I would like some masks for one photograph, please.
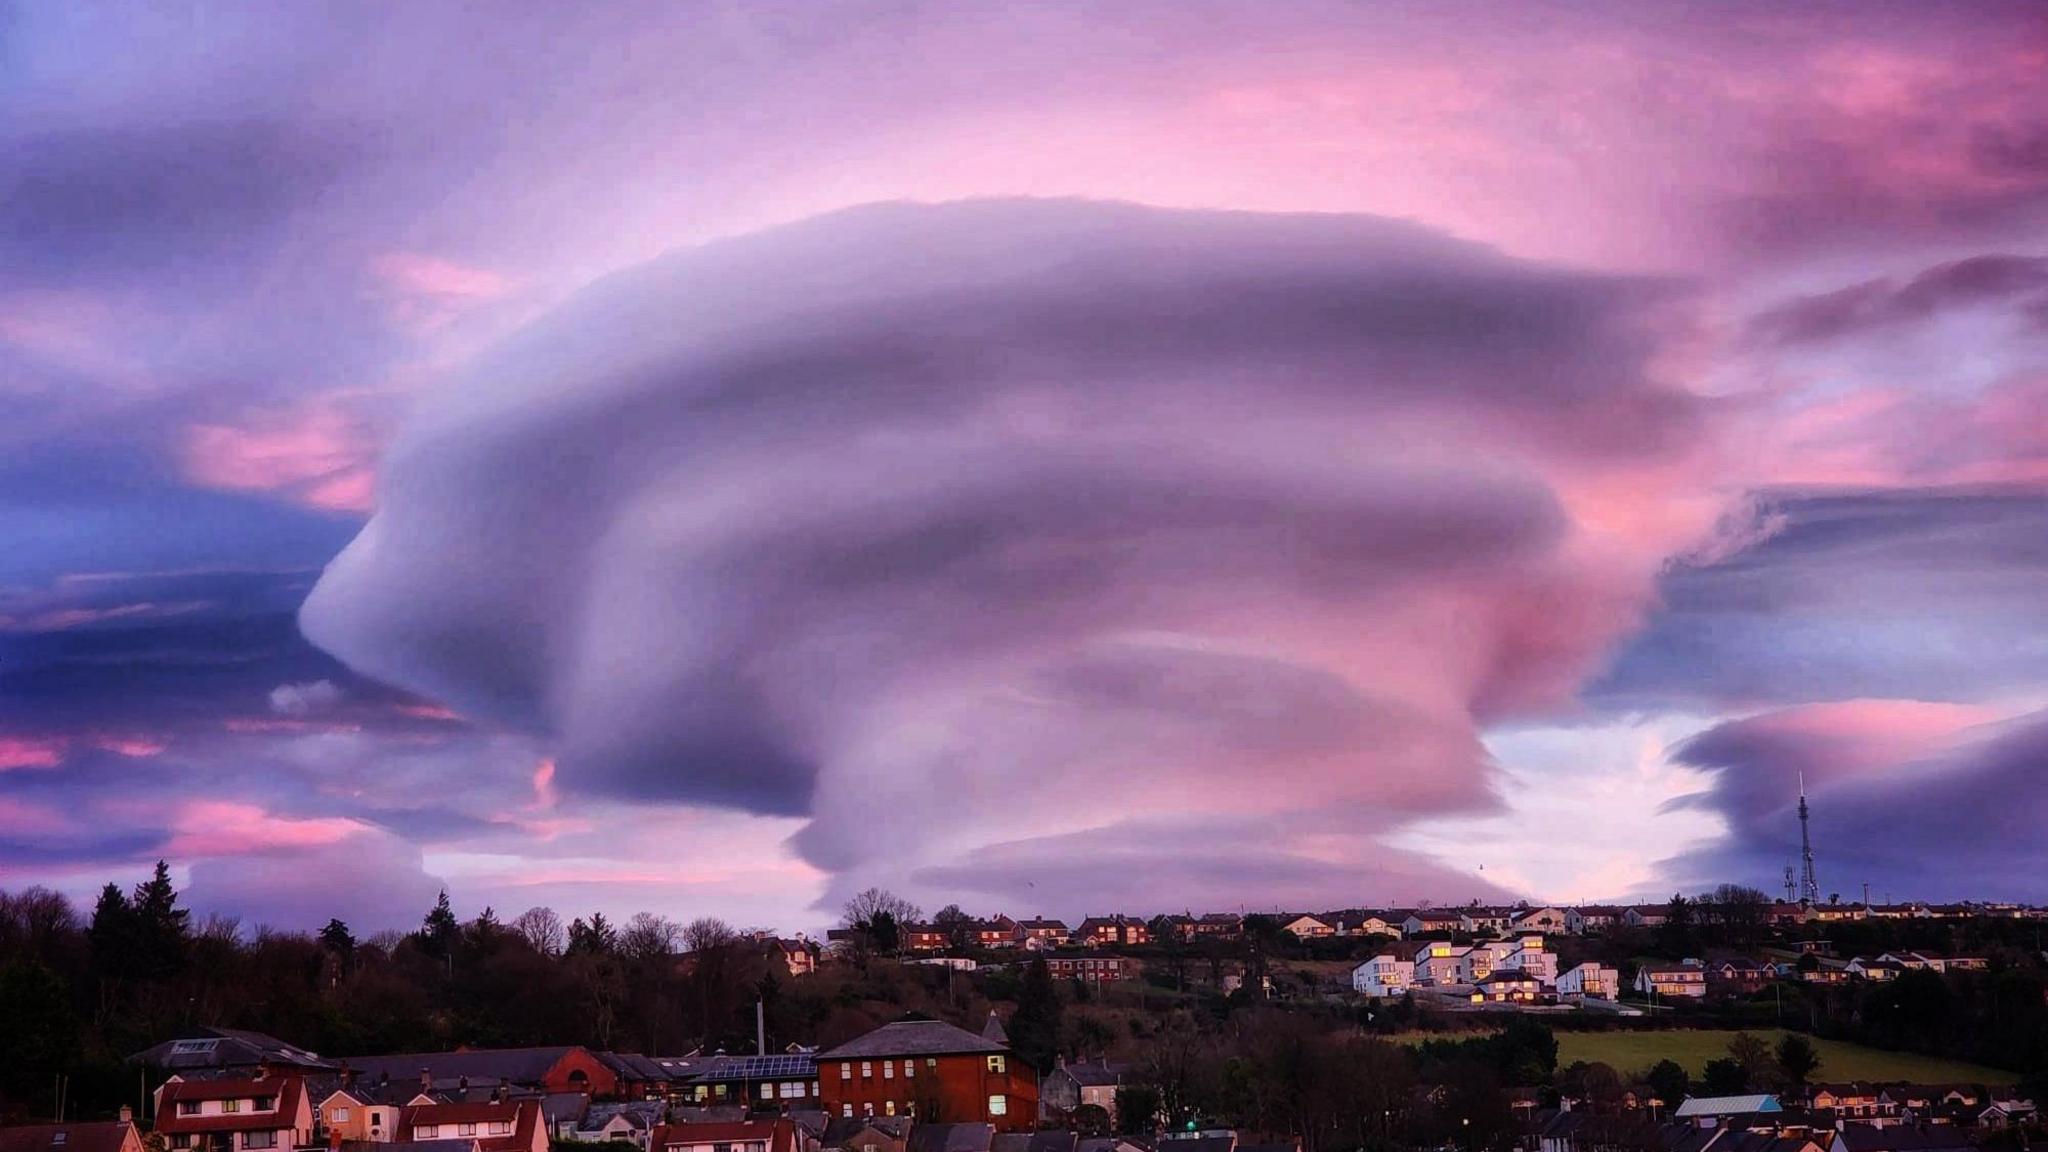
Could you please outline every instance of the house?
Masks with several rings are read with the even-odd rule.
[[[915,952],[930,952],[946,950],[952,943],[948,932],[929,924],[909,924],[902,927],[899,933],[900,942],[904,950]]]
[[[1172,933],[1172,937],[1182,942],[1191,942],[1197,938],[1197,922],[1191,915],[1175,914],[1155,918],[1150,927],[1163,929]]]
[[[1149,942],[1149,931],[1144,921],[1119,914],[1114,916],[1085,918],[1075,935],[1075,942],[1088,947],[1125,946],[1141,945]]]
[[[1707,955],[1703,965],[1708,983],[1724,991],[1737,992],[1753,992],[1759,990],[1773,978],[1776,969],[1761,959],[1737,953],[1715,952]]]
[[[129,1061],[169,1074],[222,1069],[244,1070],[251,1075],[264,1066],[279,1071],[296,1069],[307,1072],[333,1072],[338,1066],[316,1054],[262,1033],[240,1029],[205,1027],[195,1029],[129,1057]]]
[[[1028,948],[1044,948],[1065,946],[1069,941],[1072,934],[1068,926],[1059,919],[1033,918],[1017,922],[1018,944]]]
[[[1414,948],[1396,948],[1383,951],[1354,968],[1352,976],[1353,990],[1361,994],[1377,998],[1397,997],[1405,994],[1415,985],[1417,978]]]
[[[477,1049],[448,1052],[351,1057],[348,1062],[358,1075],[359,1082],[382,1076],[396,1082],[425,1078],[430,1084],[453,1083],[464,1079],[477,1084],[494,1083],[547,1092],[583,1092],[600,1099],[617,1097],[620,1093],[619,1073],[590,1050],[576,1045],[519,1048]]]
[[[1545,907],[1519,909],[1510,918],[1510,930],[1521,932],[1534,932],[1546,934],[1562,933],[1567,931],[1567,914],[1563,909]]]
[[[1844,1082],[1812,1085],[1807,1090],[1807,1108],[1817,1113],[1825,1113],[1836,1121],[1853,1120],[1878,1120],[1896,1118],[1899,1104],[1890,1098],[1880,1086],[1858,1082]]]
[[[852,1118],[830,1117],[819,1140],[822,1147],[850,1152],[905,1152],[912,1123],[910,1117],[893,1117]],[[658,1146],[654,1152],[666,1152]]]
[[[816,1056],[825,1111],[841,1116],[910,1115],[925,1123],[986,1122],[1003,1131],[1029,1131],[1035,1127],[1039,1110],[1037,1073],[1017,1060],[1007,1045],[938,1020],[906,1019],[883,1026]]]
[[[1464,919],[1468,926],[1466,930],[1477,933],[1504,934],[1510,930],[1514,913],[1513,909],[1473,905],[1463,910]]]
[[[1668,919],[1668,905],[1659,904],[1629,906],[1622,912],[1621,923],[1631,928],[1660,928]]]
[[[142,1152],[143,1146],[135,1125],[126,1115],[128,1110],[123,1108],[124,1119],[115,1121],[42,1124],[0,1128],[0,1152]]]
[[[670,1092],[673,1077],[659,1062],[640,1054],[608,1051],[594,1051],[593,1055],[613,1073],[617,1082],[615,1094],[620,1100],[637,1101],[665,1099]]]
[[[1566,931],[1573,935],[1595,934],[1605,932],[1619,923],[1623,911],[1620,907],[1605,905],[1582,905],[1566,911]]]
[[[1418,984],[1436,986],[1458,983],[1464,957],[1473,949],[1468,945],[1459,945],[1435,940],[1417,951],[1414,958],[1415,979]]]
[[[1543,994],[1543,984],[1532,975],[1514,969],[1503,968],[1494,970],[1476,982],[1472,999],[1476,1002],[1496,1002],[1535,1003]]]
[[[1811,910],[1813,918],[1820,922],[1857,922],[1869,919],[1869,908],[1859,903],[1843,904],[1830,901],[1829,903],[1813,905]]]
[[[1663,998],[1700,998],[1706,995],[1705,970],[1696,960],[1687,963],[1673,964],[1661,963],[1647,964],[1639,968],[1634,985],[1636,991],[1645,995]]]
[[[417,1092],[418,1084],[410,1082],[393,1083],[388,1080],[363,1082],[353,1070],[345,1068],[340,1075],[339,1085],[314,1102],[315,1128],[324,1134],[328,1143],[389,1142],[397,1139],[398,1116],[401,1109]]]
[[[1041,1108],[1044,1119],[1063,1122],[1071,1118],[1074,1112],[1085,1106],[1100,1107],[1114,1124],[1116,1116],[1116,1091],[1123,1082],[1125,1065],[1104,1060],[1068,1063],[1061,1059],[1041,1083]]]
[[[774,941],[771,951],[771,958],[780,962],[791,977],[810,975],[816,971],[818,960],[817,946],[809,940],[779,938]]]
[[[1138,971],[1138,962],[1129,958],[1113,956],[1109,957],[1046,957],[1045,962],[1049,972],[1055,979],[1068,979],[1095,982],[1111,982],[1135,979]]]
[[[664,1122],[665,1105],[654,1101],[629,1101],[594,1105],[571,1127],[569,1139],[581,1142],[624,1142],[645,1150],[650,1148],[651,1133]]]
[[[262,1074],[249,1078],[168,1081],[157,1089],[155,1096],[155,1132],[163,1136],[168,1149],[204,1149],[210,1152],[296,1148],[310,1141],[313,1128],[312,1108],[301,1077],[294,1075]]]
[[[1401,922],[1372,912],[1350,912],[1338,917],[1336,926],[1340,934],[1348,936],[1374,936],[1399,937],[1402,933]]]
[[[991,920],[975,921],[970,926],[973,943],[978,947],[986,949],[1003,949],[1015,947],[1019,944],[1016,922],[1002,914]]]
[[[1851,959],[1846,966],[1846,970],[1851,976],[1876,982],[1885,982],[1895,979],[1909,969],[1898,961],[1879,958],[1868,958],[1859,956]]]
[[[1794,902],[1775,902],[1770,905],[1765,914],[1766,922],[1774,926],[1792,926],[1808,922],[1813,919],[1810,905]]]
[[[1195,926],[1195,933],[1198,938],[1212,938],[1221,939],[1234,938],[1242,933],[1242,916],[1234,913],[1209,913],[1197,918]]]
[[[761,1109],[821,1107],[821,1088],[816,1055],[800,1052],[766,1055],[716,1056],[696,1062],[691,1072],[678,1083],[675,1098],[681,1103],[692,1105],[744,1104]]]
[[[1430,935],[1448,935],[1473,932],[1473,925],[1461,912],[1454,910],[1435,910],[1423,909],[1410,914],[1402,923],[1402,934],[1407,937]]]
[[[1285,919],[1281,929],[1300,939],[1321,938],[1336,935],[1335,927],[1315,916],[1304,914]]]
[[[1558,956],[1548,949],[1545,939],[1539,935],[1528,935],[1490,944],[1496,955],[1494,966],[1496,970],[1504,968],[1520,972],[1530,976],[1546,987],[1556,983]]]
[[[806,1152],[799,1127],[789,1118],[777,1118],[726,1122],[688,1123],[659,1125],[649,1135],[649,1152]],[[873,1145],[848,1145],[849,1147],[887,1149],[890,1145],[879,1141]]]
[[[1555,982],[1555,990],[1560,997],[1570,999],[1583,999],[1587,998],[1613,1000],[1618,998],[1619,974],[1615,969],[1595,962],[1587,962],[1574,967],[1558,976]]]
[[[411,1104],[401,1110],[397,1129],[400,1144],[450,1140],[473,1141],[474,1152],[547,1152],[549,1141],[538,1098],[532,1096],[476,1102]]]

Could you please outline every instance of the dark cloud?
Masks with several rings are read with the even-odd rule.
[[[1901,283],[1887,279],[1872,280],[1825,294],[1801,298],[1773,308],[1757,316],[1750,325],[1753,338],[1779,345],[1834,340],[1932,318],[1948,310],[2001,304],[2022,309],[2048,307],[2048,258],[2001,255],[1987,255],[1936,265]]]
[[[1944,715],[1911,701],[1870,701],[1838,718],[1827,708],[1796,709],[1719,725],[1677,749],[1677,760],[1715,772],[1715,790],[1695,802],[1727,816],[1728,838],[1706,853],[1672,862],[1673,874],[1700,882],[1738,878],[1770,888],[1782,867],[1797,860],[1796,778],[1805,772],[1811,799],[1813,839],[1822,891],[1858,899],[1866,881],[1877,899],[2040,899],[2040,877],[2048,871],[2048,843],[2036,833],[2048,816],[2048,713],[2038,712],[2002,723],[1975,723],[1961,711]],[[1859,738],[1859,731],[1894,737],[1886,744]]]
[[[1593,484],[1587,461],[1626,472],[1696,435],[1706,418],[1696,401],[1651,379],[1644,364],[1679,322],[1672,286],[1544,268],[1384,219],[1159,211],[1115,204],[1005,201],[860,209],[676,255],[602,283],[467,371],[464,384],[430,400],[385,462],[379,511],[306,603],[307,634],[362,672],[561,740],[564,787],[786,814],[828,813],[795,841],[808,860],[841,871],[875,865],[872,844],[919,835],[930,858],[1075,819],[1055,810],[1065,782],[1096,777],[1104,803],[1203,807],[1261,784],[1265,806],[1314,791],[1375,797],[1384,830],[1401,817],[1493,803],[1472,720],[1561,698],[1642,593],[1626,542],[1589,564],[1559,490]]]
[[[1867,697],[1970,701],[2039,685],[2048,668],[2048,495],[2031,488],[1779,492],[1765,496],[1753,511],[1762,540],[1711,563],[1677,563],[1659,581],[1660,607],[1588,691],[1589,698],[1616,707],[1750,707]]]

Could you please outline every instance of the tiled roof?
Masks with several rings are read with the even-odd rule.
[[[272,1131],[295,1126],[303,1095],[303,1086],[299,1078],[287,1076],[274,1078],[169,1082],[162,1086],[154,1130],[165,1134],[234,1131]],[[176,1104],[182,1101],[205,1101],[253,1098],[276,1097],[275,1109],[221,1114],[179,1116]]]
[[[716,1123],[672,1124],[656,1127],[650,1135],[650,1152],[660,1152],[675,1145],[733,1144],[757,1141],[766,1141],[771,1152],[791,1152],[794,1146],[796,1129],[794,1123],[786,1119]]]
[[[0,1152],[120,1152],[135,1126],[124,1121],[32,1125],[0,1129]]]
[[[830,1059],[955,1054],[1008,1053],[1007,1047],[942,1021],[934,1020],[904,1020],[885,1025],[819,1055],[818,1060]]]
[[[451,1052],[396,1054],[352,1057],[346,1062],[364,1076],[387,1074],[395,1081],[408,1078],[416,1080],[424,1069],[437,1079],[467,1076],[473,1079],[485,1078],[520,1084],[538,1084],[565,1056],[576,1050],[575,1045],[519,1048],[485,1049]]]
[[[993,1124],[977,1123],[919,1124],[912,1129],[908,1143],[908,1152],[990,1152],[994,1134]]]

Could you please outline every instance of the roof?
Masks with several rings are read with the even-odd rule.
[[[818,1059],[833,1059],[954,1054],[1008,1054],[1007,1046],[939,1020],[901,1020],[882,1026],[819,1055]]]
[[[1063,1070],[1076,1084],[1086,1087],[1110,1087],[1120,1084],[1125,1065],[1100,1061],[1071,1063],[1064,1066]]]
[[[906,1152],[991,1152],[994,1133],[994,1125],[984,1122],[945,1124],[920,1124],[911,1129]]]
[[[821,1142],[826,1145],[835,1147],[843,1145],[863,1131],[873,1130],[894,1141],[902,1141],[906,1139],[912,1125],[911,1119],[905,1116],[883,1117],[830,1117],[825,1127]]]
[[[33,1125],[0,1129],[0,1152],[120,1152],[135,1126],[127,1121],[100,1122]]]
[[[1849,1152],[1934,1152],[1940,1150],[1965,1148],[1970,1146],[1969,1132],[1948,1125],[1936,1125],[1924,1128],[1906,1125],[1892,1125],[1881,1128],[1852,1122],[1841,1129],[1837,1135]]]
[[[265,1063],[317,1069],[332,1069],[335,1065],[314,1053],[263,1033],[240,1029],[202,1027],[132,1055],[130,1060],[168,1071],[204,1068],[252,1068]]]
[[[1687,1097],[1673,1114],[1678,1117],[1707,1116],[1783,1111],[1776,1096],[1768,1094],[1751,1094],[1747,1095],[1708,1097]]]
[[[991,1152],[1075,1152],[1077,1141],[1076,1133],[1059,1130],[1027,1133],[1001,1134],[993,1136],[991,1144]]]
[[[485,1078],[520,1084],[539,1084],[564,1057],[580,1049],[577,1045],[521,1048],[483,1049],[448,1052],[395,1054],[352,1057],[346,1062],[364,1076],[387,1074],[394,1080],[405,1078],[417,1079],[422,1071],[428,1071],[437,1079],[467,1076],[473,1080]]]
[[[693,1072],[678,1074],[692,1082],[703,1083],[791,1079],[814,1079],[817,1075],[817,1057],[808,1053],[712,1057]]]
[[[732,1144],[756,1141],[766,1141],[771,1152],[791,1152],[794,1146],[796,1129],[794,1123],[786,1119],[672,1124],[657,1126],[650,1135],[650,1152],[660,1152],[673,1145]]]
[[[995,1010],[991,1009],[980,1033],[983,1039],[999,1045],[1008,1045],[1007,1033],[1002,1020]]]
[[[592,1053],[599,1061],[622,1077],[634,1080],[665,1081],[671,1079],[671,1073],[655,1060],[637,1053],[621,1053],[609,1051],[597,1051]]]
[[[497,1102],[451,1103],[409,1106],[401,1111],[396,1127],[398,1133],[408,1136],[417,1124],[443,1125],[450,1124],[509,1122],[513,1125],[513,1133],[499,1135],[479,1134],[475,1141],[480,1152],[508,1152],[532,1147],[541,1116],[540,1101],[532,1096]]]

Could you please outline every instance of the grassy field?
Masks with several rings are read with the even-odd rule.
[[[1733,1030],[1559,1032],[1560,1065],[1579,1060],[1607,1063],[1623,1073],[1644,1069],[1664,1058],[1675,1060],[1698,1077],[1707,1061],[1724,1055]],[[2011,1073],[1942,1058],[1876,1049],[1856,1044],[1816,1038],[1814,1042],[1822,1061],[1816,1080],[1877,1080],[1928,1083],[1960,1082],[2011,1083],[2016,1077]],[[1783,1032],[1761,1029],[1753,1033],[1774,1047]]]

